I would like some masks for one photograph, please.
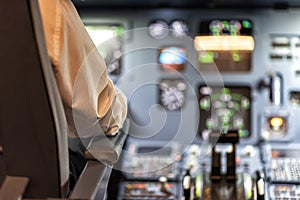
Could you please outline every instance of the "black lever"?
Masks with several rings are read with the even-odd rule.
[[[256,181],[255,181],[257,193],[257,200],[264,200],[265,198],[265,184],[263,172],[257,171],[256,172]]]
[[[210,143],[212,143],[217,140],[217,143],[227,143],[232,144],[232,152],[228,152],[226,156],[227,156],[227,167],[226,180],[229,181],[235,181],[236,179],[236,172],[235,174],[236,168],[236,164],[235,160],[236,154],[236,145],[239,141],[239,136],[238,131],[234,130],[235,131],[231,130],[226,133],[214,133],[210,134],[210,138],[209,139]],[[215,152],[215,145],[212,150],[212,163],[211,176],[211,180],[215,182],[220,182],[221,178],[221,157],[220,153]]]
[[[191,178],[190,171],[188,168],[184,176],[182,181],[182,185],[184,193],[184,196],[185,200],[190,200],[191,194],[191,183],[192,179]]]

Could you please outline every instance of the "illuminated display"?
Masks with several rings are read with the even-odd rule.
[[[252,21],[244,19],[246,20],[215,20],[205,21],[201,22],[201,27],[200,36],[195,37],[194,44],[195,48],[198,52],[198,56],[199,66],[200,70],[206,71],[210,71],[216,69],[211,65],[216,65],[219,71],[223,72],[227,72],[250,71],[251,67],[251,58],[255,45],[254,39],[251,35],[253,26]]]
[[[241,50],[245,50],[252,51],[254,48],[254,40],[252,36],[197,36],[195,39],[195,49],[198,51],[226,51]]]
[[[169,80],[165,79],[167,80],[162,80],[159,87],[160,91],[160,104],[165,108],[168,110],[177,110],[181,108],[184,104],[185,100],[185,92],[187,87],[186,83],[182,80],[178,79],[172,80],[171,79]]]
[[[251,91],[249,87],[240,87],[236,86],[232,87],[225,86],[224,88],[216,87],[204,86],[200,86],[199,91],[199,105],[200,113],[199,132],[203,139],[207,139],[210,133],[217,131],[218,132],[226,132],[232,130],[238,130],[240,137],[244,138],[250,136],[251,121]]]
[[[159,62],[163,68],[164,69],[174,71],[180,71],[184,69],[186,61],[186,52],[183,48],[173,47],[169,47],[161,50],[159,56]]]
[[[88,32],[91,38],[95,44],[98,50],[104,59],[106,63],[109,75],[110,74],[116,75],[120,74],[121,70],[121,60],[120,58],[122,54],[122,39],[121,37],[124,32],[124,28],[122,26],[116,25],[86,25],[86,29]]]

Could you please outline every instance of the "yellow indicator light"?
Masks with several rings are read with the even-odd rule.
[[[195,37],[194,44],[196,50],[199,51],[208,51],[235,50],[247,50],[251,51],[254,50],[254,46],[255,46],[253,37],[251,36],[232,36],[225,35],[221,36],[199,36]]]
[[[283,119],[280,117],[275,117],[271,118],[270,122],[271,126],[275,127],[279,127],[282,126],[283,122]]]

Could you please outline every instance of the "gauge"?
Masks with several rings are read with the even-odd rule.
[[[167,37],[169,33],[168,25],[165,21],[161,20],[157,20],[150,24],[148,29],[149,33],[153,38],[158,39],[162,39]]]
[[[180,20],[176,20],[172,22],[170,26],[171,32],[172,30],[172,35],[176,37],[182,37],[187,35],[188,33],[188,27],[187,23],[183,22],[185,21]]]
[[[181,90],[180,92],[176,87],[172,87],[170,88],[164,88],[166,89],[162,91],[161,98],[161,102],[163,106],[169,110],[175,110],[180,108],[183,104],[184,100],[184,96]]]
[[[175,110],[180,109],[183,105],[185,100],[185,96],[186,84],[183,80],[163,80],[160,84],[160,104],[165,108],[168,110]]]

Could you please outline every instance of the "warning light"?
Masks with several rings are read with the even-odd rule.
[[[279,127],[283,125],[283,119],[280,117],[274,117],[270,119],[270,122],[271,126],[275,127]]]

